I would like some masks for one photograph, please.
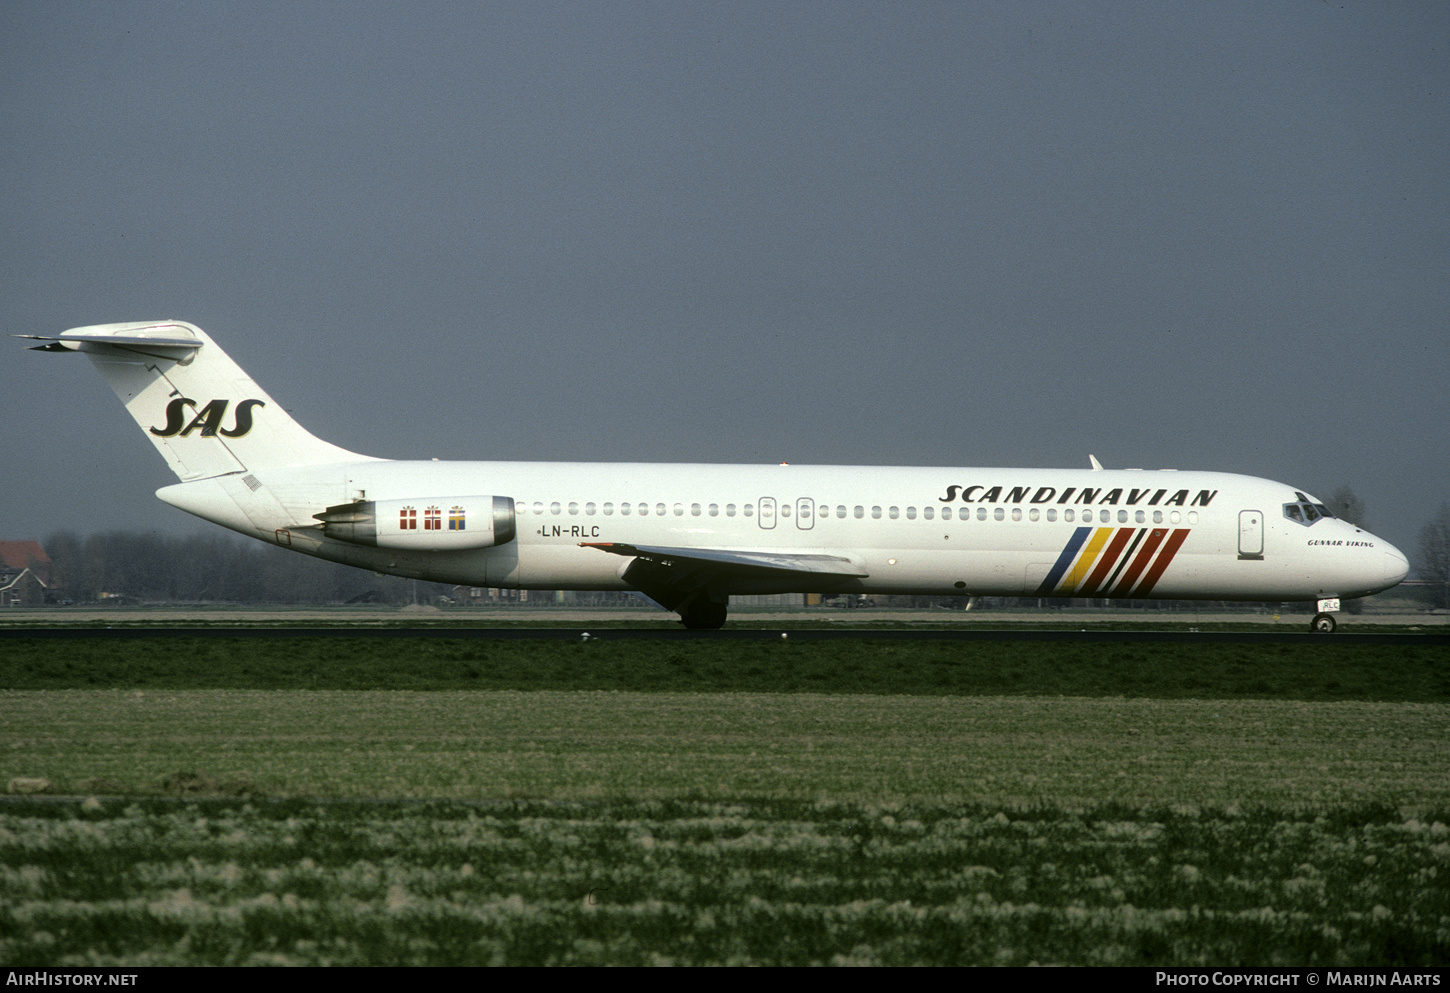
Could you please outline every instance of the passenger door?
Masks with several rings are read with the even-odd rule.
[[[1239,559],[1263,559],[1263,514],[1256,510],[1243,510],[1239,516]]]

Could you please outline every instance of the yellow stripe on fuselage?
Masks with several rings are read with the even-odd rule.
[[[1109,527],[1096,529],[1072,570],[1061,585],[1058,592],[1062,594],[1069,594],[1075,590],[1089,571],[1114,529]]]

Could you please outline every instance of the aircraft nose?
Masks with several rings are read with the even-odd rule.
[[[1382,572],[1381,580],[1385,589],[1395,586],[1404,580],[1409,570],[1409,564],[1406,556],[1395,546],[1385,543],[1383,547],[1383,554],[1381,562]]]

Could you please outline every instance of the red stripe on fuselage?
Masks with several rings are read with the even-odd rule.
[[[1144,537],[1149,533],[1147,528],[1137,530],[1132,541],[1121,558],[1119,564],[1106,581],[1105,588],[1116,586],[1120,576],[1136,552]]]
[[[1175,529],[1164,545],[1163,549],[1152,567],[1144,577],[1142,584],[1134,593],[1135,596],[1142,597],[1149,595],[1192,529]]]
[[[1150,533],[1140,550],[1118,584],[1113,595],[1121,596],[1131,589],[1137,578],[1151,560],[1153,555],[1159,544],[1167,533],[1167,529],[1154,528]]]

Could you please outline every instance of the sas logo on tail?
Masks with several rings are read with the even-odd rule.
[[[1036,591],[1038,595],[1090,597],[1148,597],[1188,536],[1191,529],[1145,528],[1101,528],[1079,527],[1074,533],[1051,570]]]
[[[166,410],[166,424],[163,428],[153,427],[149,428],[150,433],[163,438],[177,436],[186,437],[199,427],[201,437],[214,437],[218,435],[233,438],[245,436],[253,427],[252,407],[266,406],[264,402],[256,399],[249,399],[239,402],[235,408],[233,428],[229,429],[222,427],[229,400],[214,400],[197,410],[196,400],[179,396],[168,403]]]

